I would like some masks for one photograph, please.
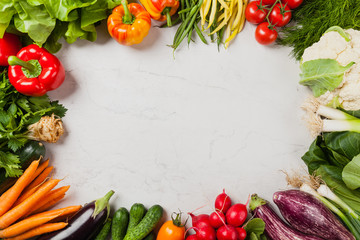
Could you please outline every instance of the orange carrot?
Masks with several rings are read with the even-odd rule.
[[[29,184],[30,185],[26,187],[24,191],[29,191],[29,189],[31,189],[39,185],[44,182],[50,173],[53,169],[53,167],[51,166],[46,168],[45,168],[43,172]]]
[[[25,200],[35,192],[36,192],[41,185],[39,185],[35,187],[31,189],[30,189],[27,191],[23,191],[23,192],[13,205],[12,208],[18,205]]]
[[[31,211],[29,215],[36,214],[47,210],[54,206],[56,204],[65,197],[65,194],[62,195],[56,198],[51,201],[48,202],[42,206],[36,209]]]
[[[35,172],[39,164],[39,160],[37,161],[33,161],[23,174],[10,189],[5,192],[0,198],[0,216],[3,216],[11,207],[17,199],[26,186],[28,185],[32,176]]]
[[[36,170],[31,179],[30,183],[38,176],[43,172],[46,167],[48,167],[49,161],[49,159],[47,159],[47,160],[41,163]]]
[[[15,207],[10,210],[0,217],[0,229],[2,229],[6,228],[23,216],[26,214],[35,206],[39,199],[43,197],[55,187],[61,180],[59,179],[53,179],[46,182],[34,193],[24,201]]]
[[[33,215],[30,217],[34,217],[43,214],[53,215],[54,214],[60,214],[56,217],[66,216],[70,214],[75,213],[81,209],[83,207],[80,205],[76,205],[74,206],[70,206],[58,209],[48,211]]]
[[[2,230],[0,230],[0,237],[3,238],[7,238],[16,236],[22,234],[31,229],[37,227],[46,223],[61,215],[61,213],[55,212],[51,214],[46,213],[42,214],[38,214],[18,222]]]
[[[64,228],[69,224],[64,222],[60,222],[58,223],[47,223],[40,226],[32,229],[29,231],[15,237],[11,238],[7,238],[4,240],[24,240],[37,236],[47,233],[59,230]]]
[[[45,196],[41,199],[39,201],[34,209],[32,209],[32,212],[35,211],[40,208],[47,204],[47,203],[52,201],[57,198],[63,195],[67,192],[70,187],[71,186],[64,186],[62,187],[61,187],[51,191]]]

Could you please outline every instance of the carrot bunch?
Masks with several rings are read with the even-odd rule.
[[[11,188],[1,195],[0,200],[0,238],[7,240],[23,240],[46,233],[62,229],[67,226],[67,222],[61,222],[65,218],[75,213],[80,210],[81,206],[71,206],[50,211],[46,211],[64,198],[66,193],[70,186],[66,186],[54,189],[61,180],[48,177],[54,167],[48,166],[49,160],[44,161],[40,165],[40,160],[32,162],[22,175]]]

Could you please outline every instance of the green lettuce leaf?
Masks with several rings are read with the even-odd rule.
[[[35,43],[41,44],[45,43],[45,42],[55,28],[56,20],[50,16],[43,5],[35,6],[28,4],[26,0],[19,0],[15,2],[15,8],[18,14],[14,15],[14,24],[17,30],[23,33],[27,33],[31,39],[33,39]]]
[[[97,36],[96,34],[96,30],[94,25],[89,25],[87,30],[83,30],[81,27],[81,24],[80,19],[69,23],[68,28],[65,34],[65,38],[68,43],[72,43],[76,41],[78,38],[83,39],[85,39],[91,41],[95,41]]]
[[[9,25],[13,16],[16,12],[15,8],[14,7],[13,0],[1,0],[0,3],[0,38],[2,38],[5,32],[5,31]]]
[[[121,0],[98,0],[92,5],[81,9],[81,28],[88,31],[88,27],[104,19],[106,19],[109,13],[109,9],[112,9],[117,6],[121,4]]]
[[[300,67],[301,71],[300,78],[301,79],[299,83],[306,86],[309,86],[312,90],[315,97],[319,97],[328,91],[332,91],[339,86],[343,79],[344,74],[354,63],[353,61],[346,66],[341,66],[336,60],[332,59],[317,59],[315,60],[307,61],[301,64]]]
[[[54,18],[58,19],[62,21],[73,21],[79,18],[78,12],[72,10],[83,8],[91,5],[95,3],[97,1],[95,0],[61,0],[63,1],[55,0],[41,0],[45,6],[50,15]]]
[[[61,49],[62,45],[63,44],[59,43],[59,40],[63,37],[67,30],[68,24],[67,22],[62,22],[58,20],[57,19],[56,24],[54,29],[43,46],[45,48],[50,52],[52,53],[56,53],[57,52]]]
[[[342,178],[347,187],[352,190],[356,189],[360,187],[360,154],[351,159],[353,160],[347,164],[343,169],[342,174]]]

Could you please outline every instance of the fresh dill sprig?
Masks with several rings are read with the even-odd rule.
[[[327,29],[332,26],[339,26],[345,29],[352,28],[356,30],[360,30],[360,0],[304,0],[302,4],[297,8],[293,10],[293,19],[295,25],[283,27],[280,31],[280,36],[278,40],[278,44],[293,47],[292,55],[296,60],[300,60],[305,49],[318,41]]]

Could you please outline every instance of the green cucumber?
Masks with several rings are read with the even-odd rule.
[[[23,171],[24,170],[29,166],[31,162],[38,159],[42,156],[44,157],[46,152],[45,146],[40,142],[31,140],[15,153],[15,154],[19,156],[20,163],[19,163],[22,167]],[[12,178],[6,177],[6,173],[4,169],[0,169],[0,195],[4,192],[16,182],[17,178]]]
[[[123,240],[126,234],[129,220],[129,213],[127,209],[122,207],[115,212],[112,221],[111,231],[112,239],[115,240]]]
[[[143,240],[155,240],[156,238],[156,236],[154,232],[151,232],[150,234],[146,236]]]
[[[109,218],[108,218],[103,226],[101,230],[94,240],[106,240],[108,235],[109,235],[109,234],[111,227],[112,220]]]
[[[140,203],[137,203],[133,204],[130,210],[130,216],[129,223],[127,231],[128,232],[130,231],[138,225],[144,216],[146,212],[146,209],[144,205]]]
[[[148,211],[144,217],[138,225],[130,231],[128,231],[124,239],[125,240],[141,240],[144,238],[154,229],[161,219],[163,214],[163,209],[162,207],[158,205],[153,205]]]

